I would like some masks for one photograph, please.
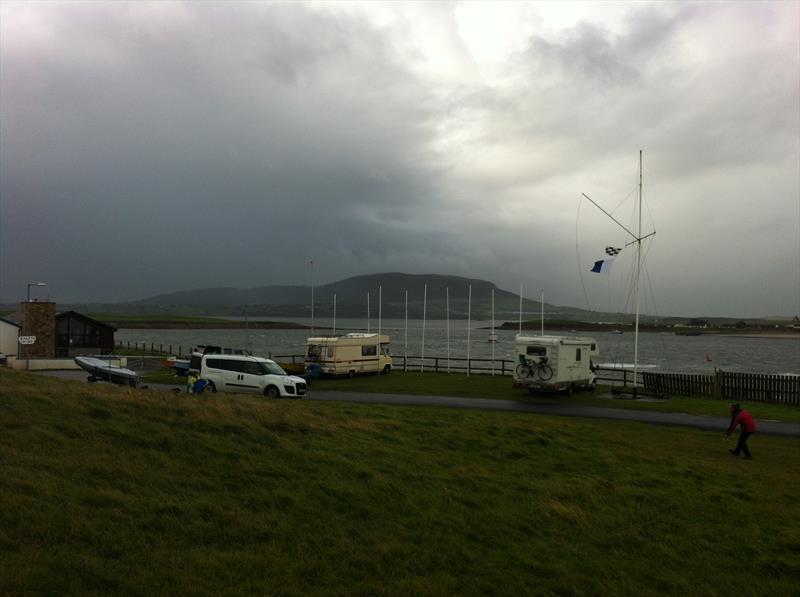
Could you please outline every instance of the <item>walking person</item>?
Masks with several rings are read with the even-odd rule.
[[[747,460],[751,460],[752,456],[747,446],[747,440],[756,430],[756,426],[755,421],[752,416],[748,411],[742,409],[738,403],[731,405],[730,409],[731,415],[731,423],[725,435],[727,439],[739,425],[741,428],[740,436],[735,449],[729,450],[730,453],[738,457],[742,452]]]

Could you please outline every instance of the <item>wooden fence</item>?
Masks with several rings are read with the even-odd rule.
[[[659,394],[672,395],[694,395],[734,401],[741,400],[796,405],[800,405],[800,376],[729,372],[718,370],[712,375],[703,375],[672,373],[643,372],[643,384],[646,390]]]

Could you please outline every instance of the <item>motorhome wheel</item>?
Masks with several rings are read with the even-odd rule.
[[[350,378],[354,378],[356,375],[356,371],[351,369],[351,370],[348,371],[348,377]]]
[[[387,364],[387,365],[384,366],[383,370],[383,374],[387,374],[386,375],[390,374],[391,370],[391,366]]]

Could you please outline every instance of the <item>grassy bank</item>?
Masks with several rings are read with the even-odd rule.
[[[71,382],[2,370],[0,409],[0,497],[0,593],[101,594],[191,593],[196,594],[600,594],[656,595],[665,593],[790,595],[800,589],[800,524],[796,515],[796,497],[800,491],[800,445],[788,438],[756,437],[750,442],[757,459],[749,462],[731,457],[717,434],[620,422],[568,420],[526,415],[258,399],[244,396],[188,396]]]

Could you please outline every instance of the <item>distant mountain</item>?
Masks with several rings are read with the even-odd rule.
[[[381,312],[384,317],[402,317],[405,313],[405,298],[408,291],[409,317],[422,316],[424,288],[427,284],[427,317],[442,318],[446,316],[446,292],[450,294],[450,316],[454,318],[466,318],[468,306],[468,288],[472,286],[472,318],[487,318],[491,316],[491,294],[494,289],[496,318],[517,318],[519,311],[519,295],[498,288],[494,283],[484,280],[436,274],[418,275],[399,273],[384,273],[358,276],[313,288],[315,315],[323,317],[332,315],[334,294],[336,296],[337,316],[349,317],[366,315],[368,292],[372,317],[378,315],[379,292],[381,299]],[[311,286],[263,286],[248,289],[232,288],[208,288],[163,294],[143,299],[129,305],[135,310],[146,308],[174,312],[199,311],[217,314],[241,314],[245,312],[251,315],[306,316],[310,314]],[[587,316],[589,312],[578,309],[545,304],[546,318],[574,319]],[[537,318],[541,308],[539,301],[524,299],[523,308],[527,318]]]

